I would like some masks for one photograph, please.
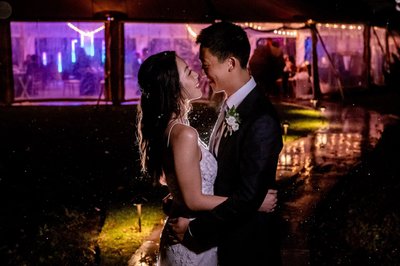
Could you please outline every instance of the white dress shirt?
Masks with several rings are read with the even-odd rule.
[[[228,97],[226,101],[228,108],[232,108],[234,105],[236,109],[239,105],[250,92],[256,87],[256,83],[253,77],[251,76],[250,80],[245,84],[242,87],[229,97]]]

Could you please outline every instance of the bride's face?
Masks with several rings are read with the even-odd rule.
[[[199,76],[197,72],[192,71],[190,67],[184,62],[184,60],[177,56],[176,58],[176,62],[180,80],[180,82],[183,88],[182,94],[186,99],[191,100],[197,99],[201,97],[202,93],[199,87]]]

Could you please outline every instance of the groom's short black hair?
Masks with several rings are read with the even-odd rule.
[[[242,68],[246,68],[249,59],[250,51],[250,44],[246,32],[239,26],[229,22],[218,22],[213,24],[206,28],[202,29],[199,35],[197,36],[196,43],[200,44],[200,48],[208,48],[213,55],[217,57],[219,61],[223,61],[230,56],[236,57],[239,61]]]

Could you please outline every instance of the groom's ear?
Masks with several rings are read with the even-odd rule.
[[[230,72],[236,67],[237,63],[235,58],[233,57],[229,57],[228,60],[228,71]]]

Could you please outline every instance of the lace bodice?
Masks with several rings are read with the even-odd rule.
[[[205,194],[209,195],[213,195],[213,187],[215,180],[217,172],[217,162],[215,158],[203,142],[199,140],[199,144],[201,151],[202,154],[202,158],[200,162],[200,166],[202,181],[202,193]]]
[[[217,266],[217,248],[215,247],[200,253],[196,253],[189,250],[181,244],[172,244],[167,240],[171,239],[170,235],[172,235],[167,223],[165,223],[160,242],[160,251],[157,266],[196,266],[200,265]],[[202,194],[213,195],[213,186],[217,172],[217,161],[201,140],[199,140],[198,142],[201,150],[200,170],[202,181]],[[167,181],[169,189],[175,200],[183,206],[185,206],[175,175],[167,175]],[[168,135],[168,145],[169,143],[169,133]],[[172,129],[173,125],[170,130]]]
[[[213,195],[213,184],[214,184],[217,172],[217,162],[213,155],[208,149],[205,143],[198,139],[198,144],[200,148],[201,152],[201,159],[199,163],[200,165],[200,172],[202,180],[202,193],[208,195]],[[176,202],[184,208],[185,204],[184,205],[183,197],[181,192],[175,175],[173,170],[168,169],[166,174],[167,182],[169,190]],[[169,141],[170,133],[175,125],[180,123],[175,123],[177,124],[172,125],[169,132],[167,142],[168,147],[169,145]]]

